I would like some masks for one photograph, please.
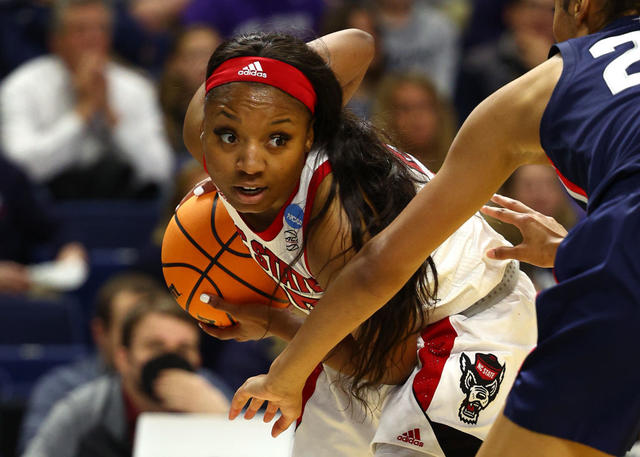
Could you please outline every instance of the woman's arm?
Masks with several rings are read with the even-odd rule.
[[[343,107],[348,102],[362,80],[374,55],[374,44],[372,36],[366,32],[356,29],[348,29],[329,34],[308,43],[308,46],[315,50],[319,55],[325,59],[335,74],[343,89]],[[200,138],[204,113],[204,101],[205,89],[203,83],[195,93],[188,107],[183,128],[183,137],[185,145],[193,157],[202,163],[202,152]]]
[[[267,376],[259,379],[252,378],[236,392],[231,408],[231,416],[237,413],[250,397],[266,398],[280,408],[283,416],[274,424],[273,435],[284,431],[300,414],[297,400],[307,377],[326,353],[391,298],[420,266],[429,254],[490,199],[496,190],[517,167],[526,163],[544,163],[546,158],[540,144],[539,127],[544,110],[562,70],[562,60],[553,58],[497,92],[480,105],[467,119],[453,143],[443,167],[430,183],[423,188],[391,225],[365,245],[335,278],[311,314],[290,343],[274,362]]]

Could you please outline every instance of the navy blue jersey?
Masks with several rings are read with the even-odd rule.
[[[640,365],[632,362],[637,356],[637,340],[640,333],[640,250],[637,229],[640,225],[640,23],[639,18],[627,17],[615,21],[600,32],[556,45],[556,52],[560,52],[564,63],[563,72],[545,111],[540,127],[541,143],[573,197],[587,203],[588,215],[570,231],[557,250],[554,267],[557,284],[541,292],[537,298],[538,344],[524,362],[512,389],[504,411],[512,421],[530,430],[584,444],[613,455],[623,455],[637,438],[640,431],[640,395],[636,392],[640,378]]]
[[[626,16],[615,21],[599,32],[557,44],[552,49],[552,53],[560,52],[563,60],[563,71],[542,118],[540,133],[542,146],[556,168],[561,179],[573,197],[588,205],[589,212],[598,206],[604,195],[610,191],[612,184],[640,172],[640,17]]]

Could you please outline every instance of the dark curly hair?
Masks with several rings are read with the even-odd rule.
[[[309,80],[315,89],[318,100],[314,116],[314,147],[325,151],[332,168],[332,182],[329,197],[320,213],[309,222],[308,231],[312,231],[315,225],[324,215],[334,199],[338,198],[350,222],[351,249],[359,251],[367,239],[384,229],[404,208],[415,195],[417,179],[404,162],[382,142],[376,131],[369,124],[360,121],[342,107],[342,90],[332,70],[322,58],[302,41],[288,35],[275,33],[259,33],[236,37],[220,45],[209,60],[207,78],[223,62],[234,57],[251,56],[267,57],[285,62],[299,69]],[[437,291],[437,272],[430,256],[400,291],[384,306],[360,326],[355,337],[352,364],[355,368],[344,385],[356,399],[363,400],[364,389],[378,386],[393,362],[390,356],[399,345],[425,325],[428,304],[434,302]],[[215,93],[215,88],[208,95]]]

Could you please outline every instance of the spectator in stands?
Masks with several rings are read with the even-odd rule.
[[[169,411],[208,413],[224,413],[228,408],[228,400],[222,392],[192,370],[200,365],[200,355],[198,351],[199,330],[192,318],[176,305],[171,296],[164,292],[145,297],[128,312],[122,324],[120,342],[114,354],[116,374],[106,374],[76,389],[56,404],[38,432],[28,445],[23,456],[87,457],[100,455],[131,456],[137,416],[142,412]]]
[[[394,73],[384,78],[379,86],[374,107],[374,123],[392,138],[392,143],[400,149],[413,155],[434,172],[438,171],[444,160],[446,154],[455,134],[455,123],[452,106],[443,96],[439,95],[431,81],[421,74]]]
[[[219,31],[226,38],[240,33],[278,31],[290,33],[304,39],[315,38],[318,32],[321,20],[325,7],[325,0],[192,0],[185,9],[183,19],[185,25],[206,23]]]
[[[459,34],[456,27],[445,14],[436,9],[421,2],[413,0],[376,0],[378,18],[381,26],[381,36],[383,52],[386,57],[386,68],[398,72],[420,72],[430,77],[439,91],[448,96],[452,95],[459,54]]]
[[[4,80],[0,89],[0,121],[4,151],[11,160],[18,164],[37,182],[46,183],[56,198],[128,198],[153,196],[168,183],[172,169],[172,154],[164,133],[161,114],[153,85],[138,73],[115,63],[110,58],[112,13],[104,0],[57,0],[54,6],[51,28],[52,54],[36,58],[20,66]]]
[[[500,193],[506,196],[520,201],[529,207],[545,215],[552,217],[568,230],[575,225],[582,210],[575,205],[564,189],[553,167],[544,165],[526,165],[516,170],[502,186]],[[521,269],[527,273],[538,291],[542,290],[554,284],[555,280],[551,269],[540,268],[522,262]],[[492,226],[514,245],[520,244],[522,240],[522,233],[515,226],[501,222],[486,216]]]
[[[56,368],[41,378],[34,387],[29,399],[22,426],[18,449],[23,451],[25,446],[35,435],[55,403],[77,387],[114,370],[113,356],[119,344],[120,331],[124,317],[131,308],[145,297],[162,290],[160,284],[150,277],[137,273],[121,273],[109,279],[98,291],[94,308],[94,316],[91,321],[90,328],[96,352],[85,359],[73,364]]]
[[[547,59],[549,50],[554,41],[552,32],[554,0],[507,0],[503,15],[506,29],[498,39],[469,49],[461,64],[456,93],[456,105],[461,123],[468,115],[479,103],[496,90],[520,76]]]
[[[370,34],[374,38],[375,48],[374,56],[362,81],[346,106],[362,119],[371,119],[373,100],[376,88],[385,70],[385,59],[380,42],[380,27],[375,14],[366,1],[350,1],[328,10],[324,19],[322,36],[345,29],[354,28],[362,30]]]
[[[165,125],[173,150],[181,156],[190,157],[182,139],[182,132],[186,111],[192,96],[204,80],[208,61],[212,53],[222,40],[220,35],[216,30],[204,25],[195,25],[185,28],[176,38],[172,50],[166,62],[165,69],[160,82],[160,100],[164,115]]]
[[[35,186],[22,171],[4,158],[0,152],[0,293],[25,293],[40,284],[30,271],[29,266],[42,259],[37,259],[35,252],[38,246],[49,246],[54,248],[56,261],[78,266],[86,271],[87,265],[87,252],[81,244],[69,239],[65,234],[64,228],[59,225],[51,211],[46,191]]]

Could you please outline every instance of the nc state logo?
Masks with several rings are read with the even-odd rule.
[[[460,364],[462,372],[460,383],[461,390],[467,395],[460,406],[458,414],[461,421],[470,424],[476,424],[479,416],[480,411],[486,408],[490,402],[496,398],[498,392],[505,373],[505,365],[500,363],[494,354],[475,353],[475,363],[472,365],[468,356],[463,353],[460,360]]]

